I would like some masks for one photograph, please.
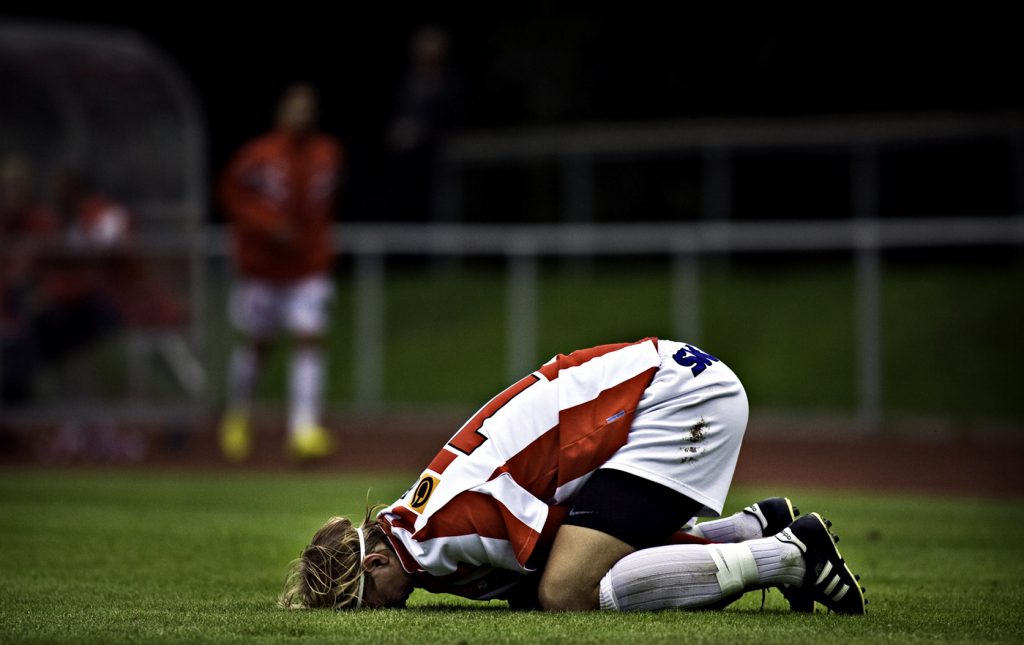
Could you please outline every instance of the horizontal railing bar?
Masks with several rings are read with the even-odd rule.
[[[331,232],[336,250],[341,254],[370,255],[406,254],[411,255],[626,255],[692,253],[822,251],[949,246],[1014,245],[1024,243],[1024,215],[1004,216],[947,217],[847,220],[788,220],[760,222],[732,221],[677,223],[510,225],[474,224],[336,224]],[[187,232],[137,236],[127,250],[149,257],[180,256],[193,251],[195,240]],[[55,257],[103,257],[120,251],[98,248],[84,248],[53,242],[33,245],[39,255]],[[230,252],[228,226],[209,225],[202,236],[203,254],[209,257],[224,257]],[[7,253],[19,246],[18,239],[0,239],[0,252]]]
[[[335,243],[342,253],[451,255],[468,254],[514,255],[521,254],[554,255],[700,253],[739,252],[826,251],[906,247],[999,245],[1024,243],[1024,216],[1002,217],[938,218],[883,220],[736,222],[614,224],[515,225],[339,225],[335,231]]]
[[[628,125],[617,124],[518,129],[512,132],[471,131],[454,136],[447,147],[447,158],[454,162],[496,162],[536,158],[582,155],[610,156],[671,151],[689,151],[713,148],[734,150],[772,148],[787,149],[806,147],[855,146],[1020,136],[1024,129],[1024,112],[1009,111],[971,114],[863,115],[852,117],[807,117],[798,119],[732,120],[713,119]]]

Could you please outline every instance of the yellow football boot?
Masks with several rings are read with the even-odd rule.
[[[299,428],[294,432],[290,433],[287,442],[287,448],[291,457],[300,460],[314,460],[326,457],[334,452],[334,443],[329,433],[322,427],[318,425],[310,425]]]
[[[246,414],[238,411],[228,411],[222,420],[219,431],[219,442],[222,453],[227,460],[234,462],[239,462],[245,460],[251,452],[251,439],[248,419]]]

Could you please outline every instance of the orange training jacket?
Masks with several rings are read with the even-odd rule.
[[[344,156],[341,144],[328,134],[315,133],[300,138],[283,132],[275,131],[249,142],[234,156],[219,185],[218,196],[232,225],[233,247],[237,269],[243,276],[281,283],[286,283],[330,271],[333,258],[330,233]]]

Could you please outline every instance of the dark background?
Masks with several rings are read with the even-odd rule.
[[[559,3],[554,6],[496,6],[481,10],[427,10],[396,5],[368,12],[343,4],[328,6],[216,7],[217,15],[143,7],[7,10],[8,18],[134,29],[154,42],[181,66],[196,87],[209,122],[209,168],[218,172],[239,144],[269,128],[274,103],[284,87],[295,80],[311,80],[322,90],[324,129],[343,137],[349,148],[356,203],[360,186],[370,186],[383,153],[383,135],[393,112],[395,91],[407,62],[408,38],[418,25],[435,24],[447,30],[451,39],[451,66],[461,85],[459,127],[507,129],[521,126],[742,117],[794,117],[839,114],[1017,109],[1023,106],[1020,73],[1023,56],[1018,19],[977,10],[966,15],[839,9],[830,15],[762,13],[709,14],[650,5],[595,9],[583,5]]]

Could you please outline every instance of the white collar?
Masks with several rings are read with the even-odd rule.
[[[362,527],[355,527],[359,538],[360,554],[358,564],[360,575],[355,607],[357,609],[361,608],[365,585],[365,571],[363,568],[362,562],[366,555],[366,546],[364,533]]]

